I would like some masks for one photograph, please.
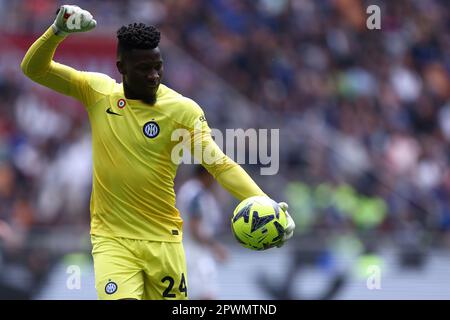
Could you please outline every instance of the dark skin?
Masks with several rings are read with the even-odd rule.
[[[127,99],[131,99],[140,100],[147,104],[152,105],[156,104],[156,94],[162,79],[163,73],[163,63],[160,51],[158,47],[154,49],[134,49],[125,52],[119,53],[116,64],[119,71],[122,75],[123,80],[124,94]],[[120,300],[137,300],[132,298],[126,298]]]
[[[122,74],[125,97],[131,99],[140,100],[147,104],[152,105],[156,104],[156,94],[162,79],[163,73],[163,61],[159,47],[152,49],[133,49],[119,53],[117,62],[116,64],[119,71]]]

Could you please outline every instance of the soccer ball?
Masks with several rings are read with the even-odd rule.
[[[282,239],[287,222],[286,214],[274,200],[264,196],[254,196],[244,200],[235,208],[231,221],[232,231],[238,242],[245,247],[254,250],[265,250],[276,246]]]

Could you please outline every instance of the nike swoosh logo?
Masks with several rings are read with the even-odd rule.
[[[122,114],[117,113],[113,112],[111,107],[110,107],[105,111],[109,114],[115,115],[119,116],[122,116]]]

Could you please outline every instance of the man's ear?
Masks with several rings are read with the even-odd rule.
[[[125,68],[123,62],[122,62],[119,60],[117,60],[116,63],[117,68],[120,74],[124,75],[125,73]]]

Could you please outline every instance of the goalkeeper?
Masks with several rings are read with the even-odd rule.
[[[41,37],[30,47],[21,64],[24,74],[34,81],[51,89],[79,100],[84,106],[88,114],[92,131],[93,165],[93,182],[90,206],[91,216],[91,236],[96,288],[100,299],[188,299],[185,257],[182,242],[182,220],[175,206],[174,180],[178,164],[171,159],[172,151],[177,142],[171,140],[172,132],[177,129],[184,129],[191,133],[189,143],[191,152],[195,155],[194,146],[214,151],[216,161],[211,163],[201,160],[202,164],[224,188],[239,200],[264,193],[241,167],[226,156],[213,141],[202,109],[192,100],[183,96],[161,83],[163,72],[163,61],[159,47],[160,33],[155,27],[136,23],[121,27],[117,32],[118,43],[116,64],[124,82],[120,83],[104,74],[79,71],[51,60],[58,46],[71,33],[88,31],[96,27],[96,22],[88,11],[72,5],[64,5],[59,8],[55,21]],[[292,236],[295,223],[290,218],[279,247]],[[196,129],[202,133],[193,135]]]

